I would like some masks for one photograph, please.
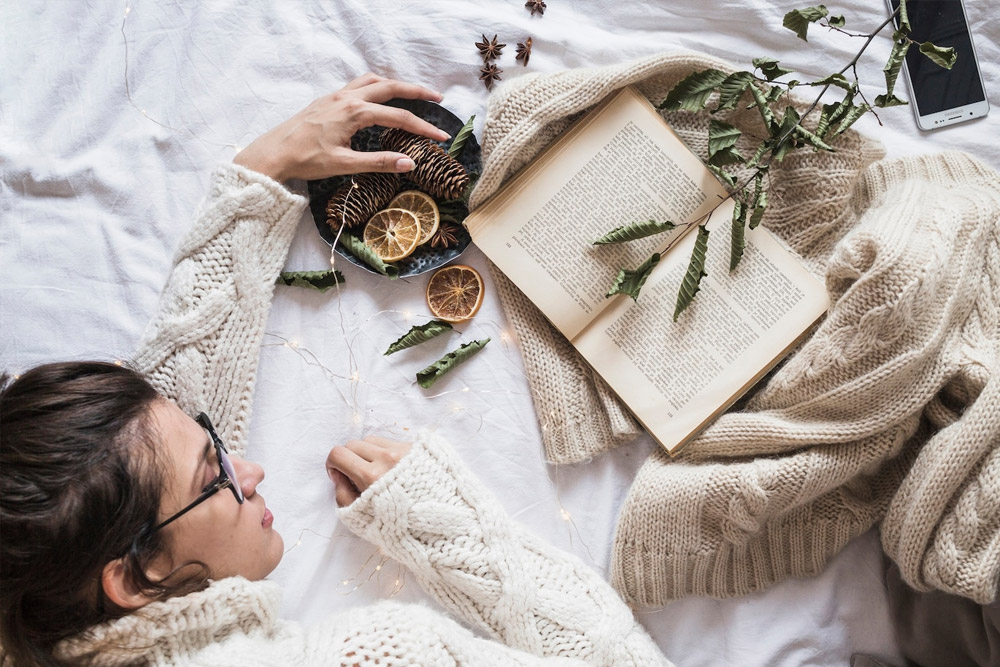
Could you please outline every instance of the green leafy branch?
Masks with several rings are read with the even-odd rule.
[[[730,256],[730,273],[737,268],[745,250],[745,230],[757,228],[768,206],[771,164],[780,162],[788,153],[809,147],[816,151],[835,151],[832,143],[866,113],[871,112],[881,124],[874,109],[905,105],[893,92],[905,56],[913,44],[934,63],[949,70],[956,60],[955,50],[913,40],[905,0],[901,0],[899,8],[871,33],[853,33],[843,29],[847,22],[843,16],[831,16],[824,5],[792,10],[785,15],[782,24],[806,42],[809,26],[814,23],[855,37],[864,37],[866,41],[843,68],[816,81],[779,80],[792,72],[773,58],[764,57],[753,59],[754,70],[726,73],[716,69],[698,70],[679,82],[658,106],[658,110],[702,112],[715,95],[711,115],[736,108],[742,103],[757,109],[764,127],[764,136],[748,158],[735,147],[743,135],[741,130],[714,117],[709,121],[707,167],[726,184],[730,192],[709,213],[687,223],[644,221],[616,228],[594,243],[621,243],[683,227],[699,226],[698,236],[676,300],[674,321],[692,301],[703,278],[709,232],[706,227],[710,215],[729,198],[734,199]],[[886,90],[869,103],[862,92],[855,67],[871,43],[898,15],[898,27],[893,34],[893,47],[884,68]],[[608,295],[627,293],[635,300],[649,272],[659,258],[656,254],[634,271],[621,269]],[[782,112],[774,109],[781,98],[796,87],[820,87],[820,92],[802,115],[789,103]],[[841,92],[840,99],[823,104],[814,123],[804,124],[831,89]],[[742,180],[729,170],[735,166],[744,174]]]

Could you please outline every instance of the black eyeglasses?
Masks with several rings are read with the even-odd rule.
[[[154,527],[150,532],[154,532],[164,527],[180,517],[222,489],[229,488],[239,504],[244,504],[244,496],[234,467],[227,450],[221,439],[216,432],[208,416],[204,413],[200,413],[194,420],[203,427],[210,436],[215,447],[219,463],[219,474],[216,478],[194,501],[172,516]]]

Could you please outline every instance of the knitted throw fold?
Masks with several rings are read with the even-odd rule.
[[[684,595],[739,596],[789,577],[815,575],[844,544],[882,520],[883,545],[909,584],[920,590],[936,588],[985,603],[997,599],[1000,553],[1000,176],[965,155],[949,154],[875,163],[882,149],[853,131],[837,139],[837,153],[794,153],[770,171],[774,189],[764,224],[795,250],[814,273],[824,275],[833,307],[818,328],[740,407],[721,416],[674,459],[656,451],[639,472],[621,511],[612,560],[612,582],[632,603],[655,606]],[[710,67],[731,71],[733,67],[701,55],[662,55],[619,66],[523,77],[504,86],[491,99],[483,138],[484,170],[471,202],[474,208],[584,111],[616,88],[632,83],[654,103],[690,71]],[[515,287],[494,269],[501,300],[519,338],[543,431],[546,454],[552,462],[580,461],[632,439],[641,431],[625,409],[568,344]],[[705,152],[707,115],[675,112],[666,119],[695,152]],[[737,110],[725,120],[744,130],[753,128],[753,115]]]

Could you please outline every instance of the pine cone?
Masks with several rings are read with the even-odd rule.
[[[343,221],[348,229],[363,226],[373,215],[390,201],[400,188],[400,180],[398,174],[370,172],[352,176],[357,188],[349,181],[336,191],[329,201],[326,209],[328,225],[335,231],[339,230]]]
[[[380,136],[380,142],[383,149],[407,154],[416,163],[416,168],[407,175],[420,189],[439,199],[450,200],[461,197],[469,182],[469,176],[464,167],[436,144],[428,139],[399,129],[391,128],[383,131]]]

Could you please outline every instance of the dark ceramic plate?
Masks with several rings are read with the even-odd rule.
[[[457,231],[458,243],[448,248],[433,248],[428,244],[419,247],[408,257],[395,263],[399,270],[400,277],[417,275],[444,265],[461,255],[472,241],[463,225]],[[308,182],[311,211],[319,234],[328,244],[333,245],[335,241],[335,232],[326,222],[326,209],[328,201],[339,188],[350,180],[350,176],[339,176]],[[393,99],[385,104],[405,108],[455,137],[465,122],[438,104],[420,100]],[[481,150],[475,135],[471,133],[462,151],[456,158],[470,174],[479,174],[481,160]],[[378,137],[383,128],[378,125],[358,131],[352,138],[352,148],[361,151],[379,151]],[[339,245],[334,250],[348,261],[373,273],[378,273]],[[457,221],[461,223],[469,212],[464,205],[458,205],[453,212]],[[420,189],[403,177],[403,189]],[[451,143],[438,143],[446,150]],[[360,228],[354,234],[360,237]],[[443,202],[436,200],[439,205]]]

